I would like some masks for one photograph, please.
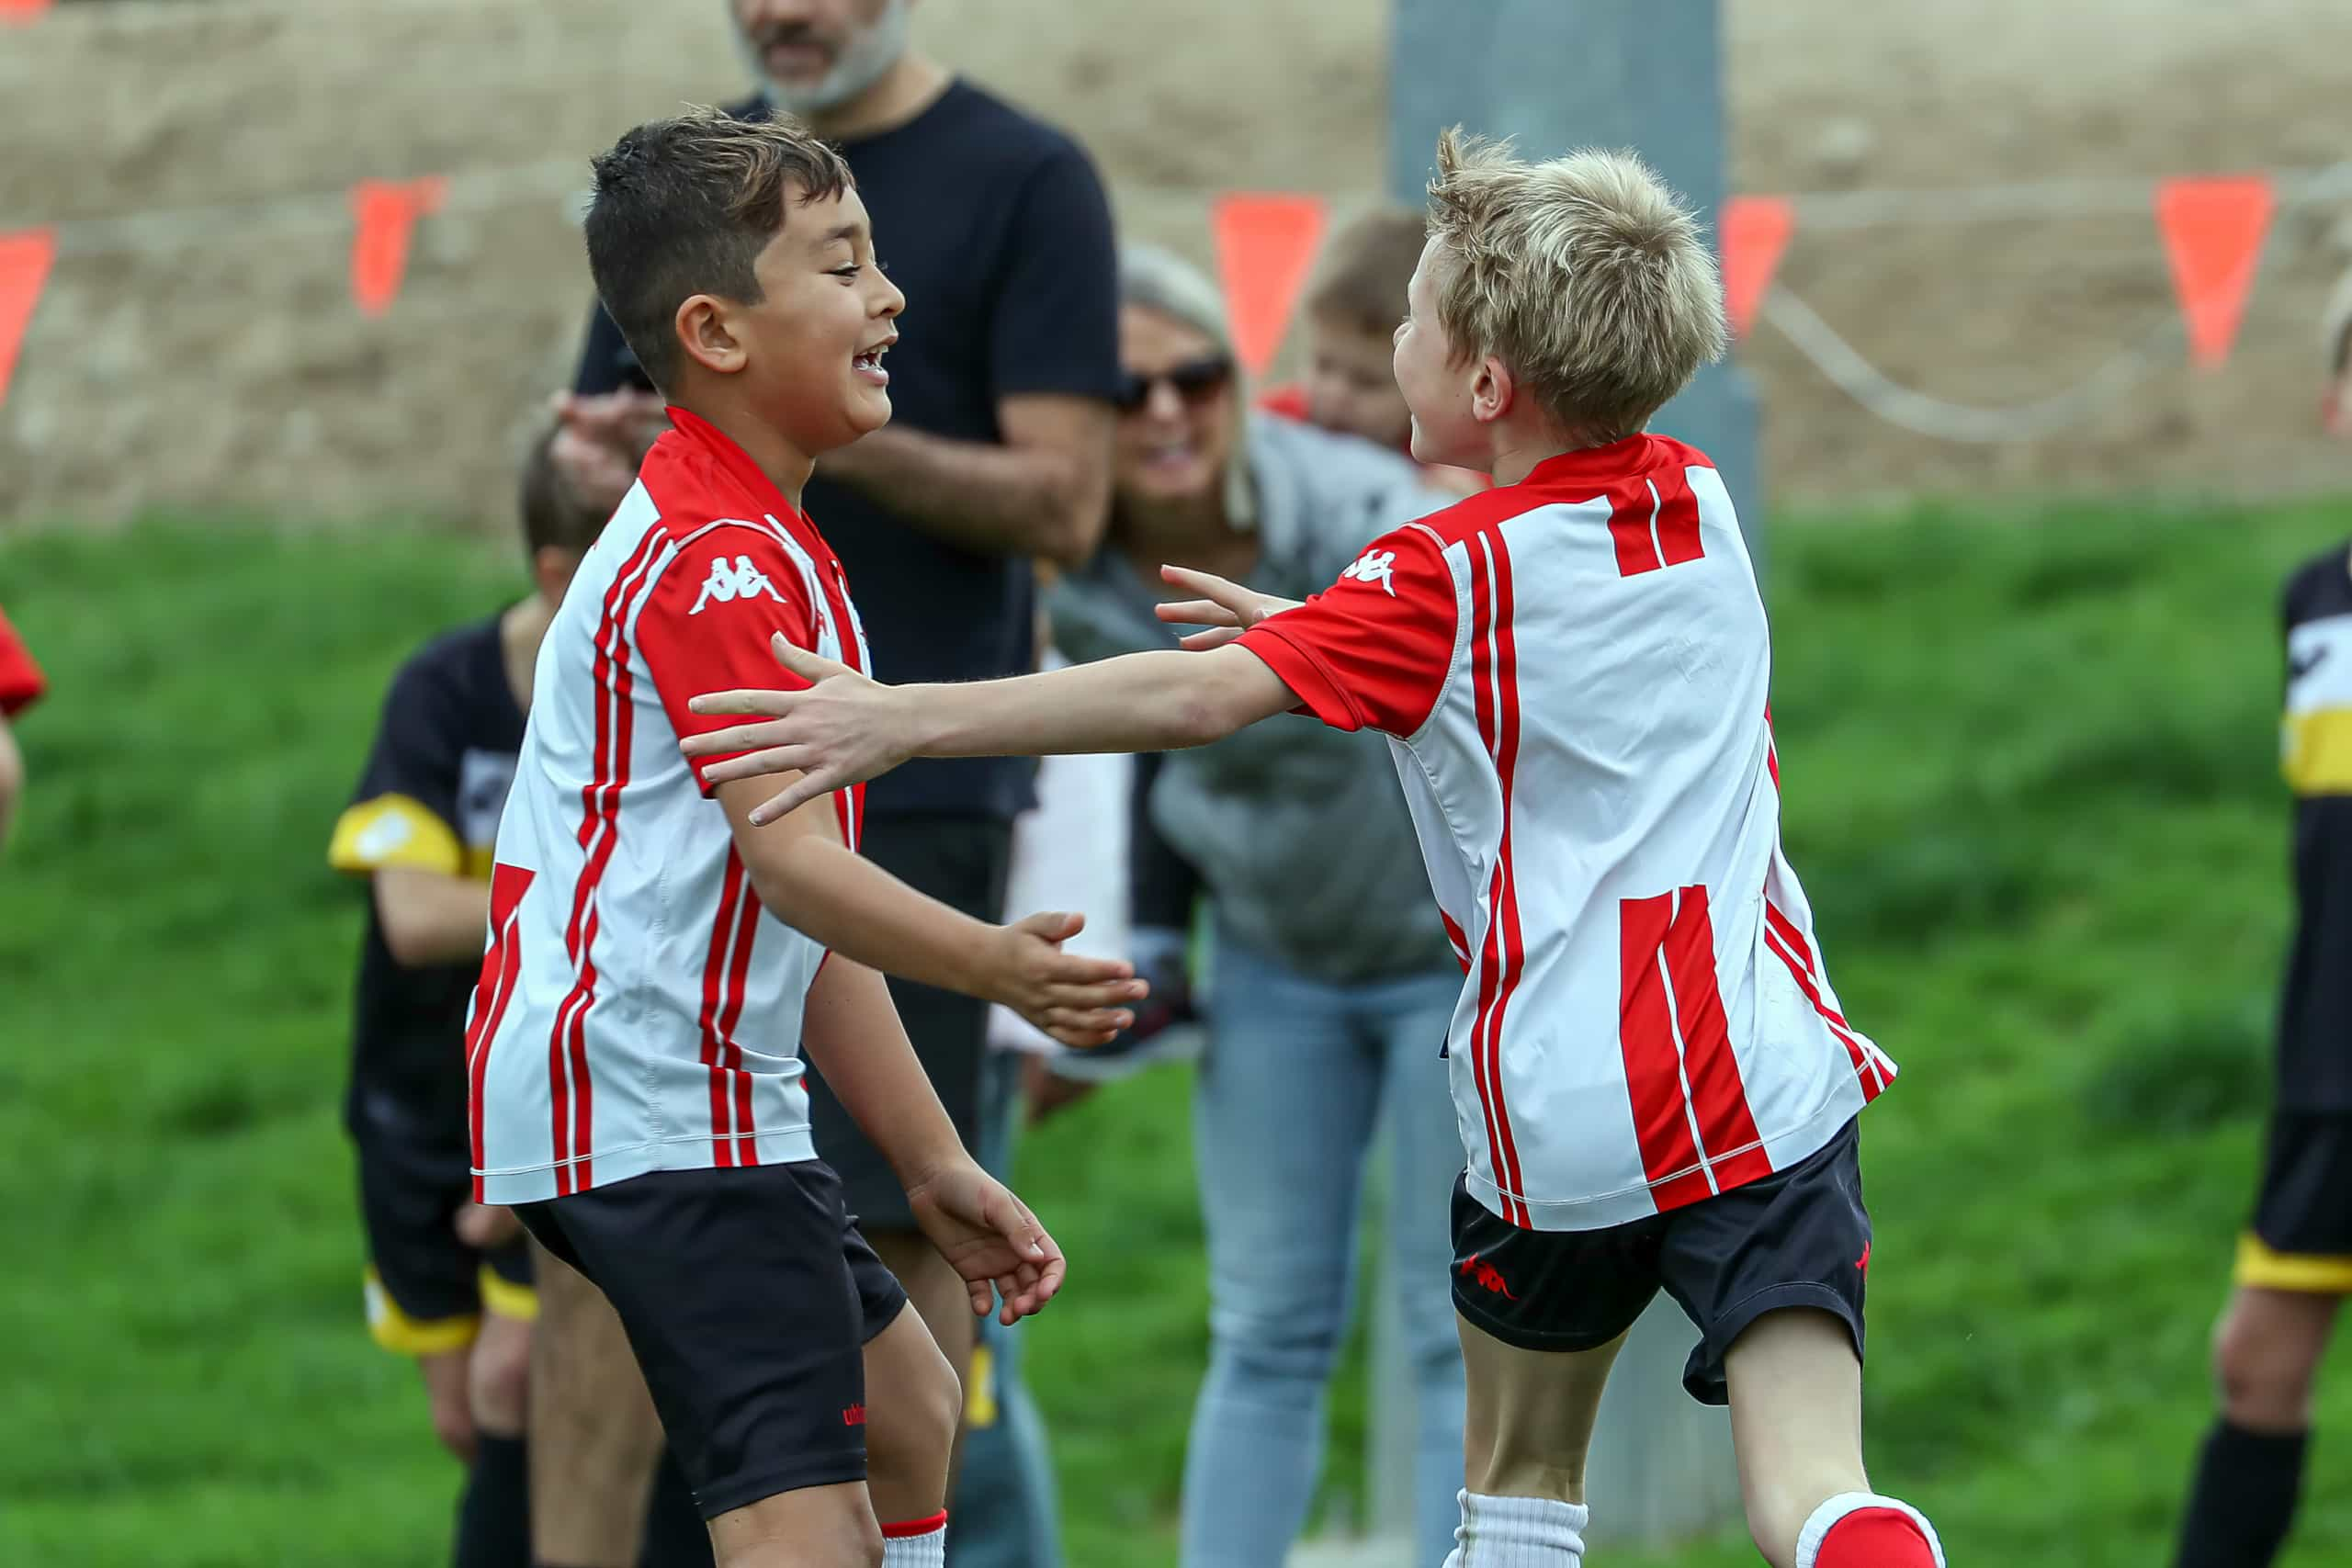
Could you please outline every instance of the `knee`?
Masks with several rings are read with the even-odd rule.
[[[878,1404],[870,1412],[866,1429],[869,1472],[876,1482],[888,1484],[945,1477],[964,1411],[963,1382],[944,1355],[927,1340],[929,1360],[917,1374],[904,1378],[891,1390],[887,1406]]]
[[[1210,1314],[1214,1357],[1231,1373],[1255,1382],[1319,1385],[1329,1377],[1341,1346],[1343,1292],[1337,1284],[1319,1300],[1217,1305]]]
[[[515,1333],[485,1333],[469,1359],[468,1372],[468,1401],[474,1424],[484,1432],[505,1437],[519,1435],[526,1427],[531,1347],[528,1332],[517,1324]]]
[[[2312,1366],[2304,1347],[2291,1336],[2276,1332],[2251,1322],[2249,1314],[2234,1305],[2218,1324],[2213,1339],[2213,1371],[2223,1414],[2233,1424],[2256,1429],[2298,1429],[2308,1425]]]

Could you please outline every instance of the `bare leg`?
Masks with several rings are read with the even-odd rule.
[[[1827,1312],[1800,1308],[1770,1312],[1751,1324],[1732,1345],[1724,1359],[1731,1419],[1745,1505],[1753,1540],[1773,1568],[1792,1568],[1800,1534],[1816,1508],[1834,1496],[1870,1492],[1861,1455],[1860,1368],[1850,1332],[1839,1319]]]
[[[718,1568],[878,1568],[883,1560],[883,1540],[863,1483],[850,1483],[793,1490],[719,1515],[709,1523]]]
[[[540,1562],[563,1568],[631,1568],[638,1559],[647,1499],[662,1440],[660,1424],[619,1319],[594,1284],[535,1244],[533,1249],[540,1311],[534,1339],[528,1393],[534,1551]]]
[[[2233,1292],[2214,1336],[2214,1367],[2223,1417],[2236,1427],[2258,1433],[2289,1433],[2307,1430],[2312,1421],[2311,1399],[2318,1366],[2325,1352],[2342,1297],[2242,1285]]]
[[[960,1389],[967,1379],[978,1330],[967,1285],[919,1230],[869,1230],[865,1235],[881,1261],[899,1280],[938,1353],[944,1357]],[[957,1449],[960,1452],[960,1412],[956,1428]],[[954,1461],[951,1455],[948,1483],[952,1486]]]
[[[1505,1345],[1466,1321],[1457,1319],[1467,1384],[1465,1428],[1465,1484],[1470,1493],[1491,1496],[1545,1499],[1580,1505],[1583,1501],[1586,1467],[1602,1389],[1624,1337],[1580,1353],[1532,1351]]]

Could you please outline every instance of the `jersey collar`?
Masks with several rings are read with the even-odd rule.
[[[799,518],[799,511],[786,498],[771,478],[731,438],[704,418],[684,408],[671,405],[664,408],[675,433],[691,446],[706,454],[731,479],[744,487],[763,510],[773,510],[784,517]]]
[[[1574,487],[1598,483],[1604,486],[1658,466],[1658,441],[1646,433],[1639,433],[1609,444],[1555,455],[1535,465],[1523,482],[1532,485],[1565,485]]]

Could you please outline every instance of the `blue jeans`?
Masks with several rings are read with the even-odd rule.
[[[1221,942],[1215,950],[1208,1012],[1211,1040],[1195,1084],[1195,1147],[1210,1266],[1211,1358],[1193,1418],[1184,1479],[1182,1562],[1186,1568],[1279,1568],[1305,1523],[1321,1463],[1324,1391],[1348,1325],[1361,1180],[1381,1109],[1388,1108],[1395,1152],[1386,1240],[1415,1384],[1417,1435],[1415,1482],[1417,1563],[1438,1564],[1451,1549],[1463,1470],[1464,1379],[1450,1291],[1452,1182],[1464,1163],[1441,1049],[1461,982],[1453,969],[1350,987],[1322,983]]]

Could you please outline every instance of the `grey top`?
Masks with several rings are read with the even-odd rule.
[[[1223,935],[1319,980],[1342,983],[1454,967],[1386,741],[1374,732],[1340,733],[1304,715],[1280,715],[1211,745],[1169,753],[1151,789],[1151,822],[1210,888]],[[1261,557],[1247,581],[1255,589],[1298,600],[1327,590],[1371,541],[1453,499],[1426,486],[1412,461],[1361,440],[1254,412],[1246,423],[1243,456],[1255,490]],[[1179,633],[1156,618],[1158,562],[1132,562],[1114,542],[1058,583],[1046,601],[1057,647],[1074,663],[1176,645]]]

